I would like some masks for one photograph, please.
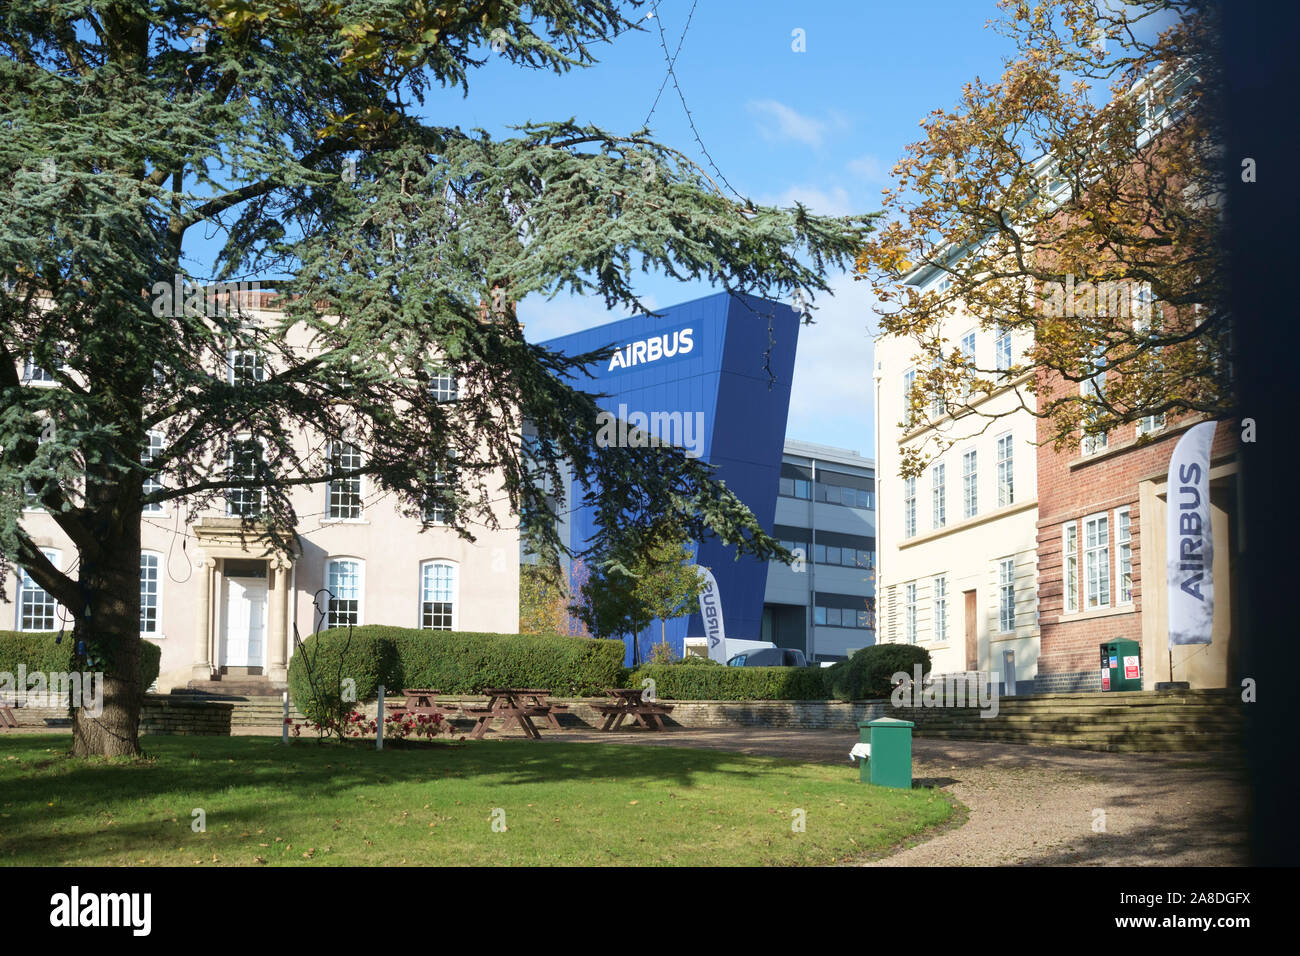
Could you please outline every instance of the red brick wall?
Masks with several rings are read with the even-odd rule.
[[[1138,502],[1138,481],[1166,471],[1174,448],[1185,431],[1178,428],[1189,419],[1169,417],[1165,428],[1148,443],[1136,448],[1136,423],[1123,426],[1109,434],[1109,446],[1090,463],[1073,469],[1068,466],[1083,457],[1078,443],[1057,452],[1048,443],[1040,444],[1037,456],[1038,504],[1038,568],[1041,647],[1038,665],[1040,675],[1098,669],[1098,643],[1119,637],[1141,641],[1141,615],[1142,601],[1140,516]],[[1113,511],[1128,505],[1130,512],[1133,595],[1132,612],[1065,622],[1059,620],[1064,608],[1062,524],[1077,520],[1080,542],[1084,534],[1081,518],[1105,511],[1112,518],[1108,523],[1110,539],[1112,609],[1117,607],[1119,582],[1117,532]],[[1212,460],[1234,452],[1241,432],[1235,422],[1220,423],[1211,450]],[[1053,373],[1040,373],[1040,405],[1051,396],[1079,387]],[[1047,442],[1049,429],[1045,420],[1038,420],[1037,440]],[[1082,590],[1084,571],[1081,552],[1077,579]],[[1084,609],[1082,593],[1077,606]]]

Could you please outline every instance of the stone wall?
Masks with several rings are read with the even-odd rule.
[[[146,695],[141,714],[140,734],[230,736],[233,706],[230,702],[194,700],[176,696],[160,695]]]

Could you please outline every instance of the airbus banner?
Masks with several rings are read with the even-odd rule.
[[[1213,576],[1213,541],[1210,516],[1209,483],[1210,453],[1217,422],[1205,422],[1192,427],[1178,442],[1170,461],[1167,478],[1166,556],[1168,597],[1169,645],[1210,644],[1214,609]]]
[[[708,567],[696,566],[704,581],[704,587],[699,596],[699,605],[706,638],[708,642],[708,657],[725,665],[727,659],[725,634],[720,596],[716,581]]]

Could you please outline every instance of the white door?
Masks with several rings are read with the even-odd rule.
[[[227,582],[224,652],[222,663],[227,666],[240,667],[259,667],[264,665],[267,583],[262,579],[228,577]]]

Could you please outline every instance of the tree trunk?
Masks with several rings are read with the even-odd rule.
[[[127,523],[123,533],[105,538],[98,564],[81,564],[78,580],[89,606],[78,616],[73,631],[73,668],[95,674],[96,683],[102,681],[102,712],[94,716],[96,698],[84,693],[82,701],[73,701],[74,756],[130,756],[139,754],[139,719],[143,696],[140,663],[140,542],[138,521]]]

